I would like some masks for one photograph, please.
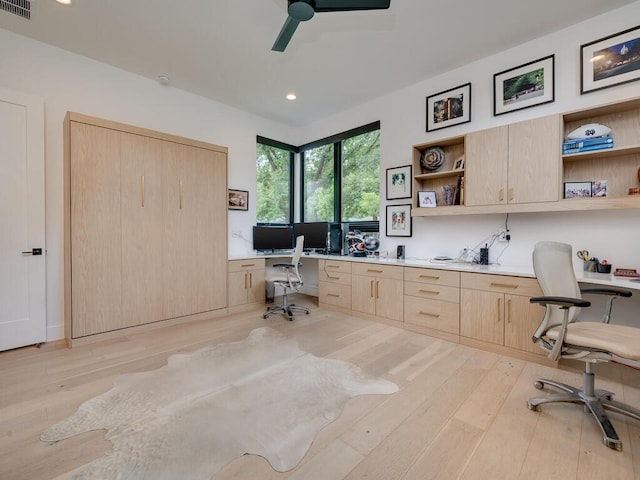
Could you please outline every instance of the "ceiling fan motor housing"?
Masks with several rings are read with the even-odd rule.
[[[288,9],[288,15],[294,19],[298,21],[308,21],[313,17],[315,12],[311,1],[289,0]]]

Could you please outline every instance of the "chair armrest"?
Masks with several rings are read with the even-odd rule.
[[[545,306],[549,304],[561,306],[562,308],[577,307],[589,307],[591,304],[591,302],[581,299],[566,297],[546,296],[541,297],[534,297],[530,298],[530,303],[536,303]]]
[[[587,288],[581,289],[581,293],[585,293],[605,295],[611,295],[625,297],[627,298],[632,296],[632,292],[626,289],[613,287],[591,287]]]

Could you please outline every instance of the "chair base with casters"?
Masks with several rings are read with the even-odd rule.
[[[640,421],[640,410],[613,400],[613,392],[595,388],[595,376],[592,372],[592,364],[613,361],[616,357],[633,361],[640,361],[640,328],[610,324],[612,301],[620,297],[631,297],[631,291],[613,287],[603,287],[580,289],[573,271],[571,245],[555,242],[539,242],[534,249],[533,260],[534,270],[544,296],[531,298],[531,302],[545,306],[545,314],[532,339],[534,343],[538,343],[552,361],[571,359],[585,362],[582,384],[580,388],[541,378],[533,385],[539,390],[547,386],[561,391],[545,397],[536,397],[528,400],[527,405],[530,410],[539,411],[542,405],[560,402],[583,405],[585,413],[591,413],[602,431],[604,444],[611,449],[622,451],[622,443],[605,411],[609,410]],[[580,297],[582,293],[598,294],[609,296],[602,322],[582,322],[577,320],[581,308],[588,307],[592,304]]]
[[[273,314],[283,314],[292,322],[295,318],[293,311],[299,311],[303,312],[308,315],[310,310],[301,306],[297,306],[293,304],[289,304],[286,292],[284,293],[281,305],[273,306],[269,307],[263,315],[264,320]]]

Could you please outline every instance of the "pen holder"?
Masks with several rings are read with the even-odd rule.
[[[584,271],[589,272],[596,272],[598,263],[594,260],[588,260],[584,261],[583,266]]]
[[[597,266],[597,272],[600,273],[611,273],[612,266],[610,265],[612,264],[602,264],[598,263]]]

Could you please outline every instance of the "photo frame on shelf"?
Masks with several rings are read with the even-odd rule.
[[[412,184],[413,180],[412,175],[412,165],[405,165],[405,166],[389,168],[386,171],[386,200],[412,198]]]
[[[453,165],[453,170],[464,170],[465,160],[464,154],[456,160]]]
[[[471,82],[451,89],[426,97],[426,131],[428,132],[456,125],[467,123],[471,121]]]
[[[564,182],[564,199],[575,198],[583,198],[592,196],[592,181],[583,181],[581,182]]]
[[[424,207],[428,208],[437,206],[436,193],[435,191],[418,191],[418,208],[424,208]]]
[[[412,237],[412,228],[411,205],[386,205],[386,236],[391,237]]]
[[[540,105],[554,101],[555,93],[554,67],[555,55],[552,55],[494,74],[494,116]]]
[[[599,39],[581,46],[581,95],[590,92],[634,81],[640,79],[640,58],[637,53],[640,48],[640,25],[630,29]]]
[[[235,210],[248,211],[248,200],[249,192],[245,191],[232,189],[228,189],[228,210]]]

